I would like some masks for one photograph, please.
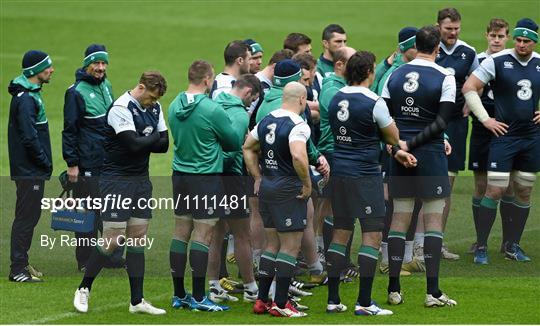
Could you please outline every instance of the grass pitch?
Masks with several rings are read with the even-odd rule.
[[[490,17],[503,17],[512,25],[524,16],[540,21],[540,3],[536,1],[452,1],[402,1],[293,1],[249,2],[193,1],[189,2],[157,1],[153,2],[103,1],[0,1],[0,119],[7,125],[10,97],[6,91],[9,81],[20,73],[20,64],[23,53],[30,49],[42,49],[51,55],[56,69],[51,84],[45,85],[43,94],[50,126],[56,176],[66,168],[61,153],[62,108],[65,89],[74,81],[74,70],[81,66],[84,49],[91,43],[105,43],[111,56],[108,73],[116,97],[133,87],[143,70],[158,69],[165,75],[169,85],[168,92],[161,101],[165,108],[187,84],[186,70],[193,60],[203,58],[213,62],[218,73],[223,67],[222,53],[227,42],[236,39],[255,38],[265,49],[264,63],[279,48],[288,32],[302,32],[312,37],[315,56],[321,52],[320,37],[322,29],[329,23],[340,23],[346,30],[350,47],[375,52],[379,61],[395,49],[399,29],[408,25],[419,26],[434,23],[438,9],[448,6],[458,7],[463,17],[461,38],[476,48],[478,52],[486,49],[483,33]],[[252,315],[248,304],[234,303],[230,312],[215,314],[175,311],[169,308],[172,286],[168,269],[168,250],[173,221],[171,211],[155,211],[149,234],[156,239],[154,247],[147,252],[145,297],[157,306],[167,308],[167,315],[159,317],[128,314],[129,286],[124,270],[105,270],[95,282],[88,315],[75,314],[71,303],[74,291],[82,276],[76,270],[73,248],[62,247],[51,250],[40,246],[40,235],[61,236],[49,228],[50,215],[45,211],[34,235],[34,242],[30,253],[31,263],[47,274],[43,284],[16,284],[6,281],[9,270],[9,237],[15,202],[14,185],[8,179],[7,134],[4,130],[0,135],[0,201],[0,323],[111,324],[246,324],[295,323],[328,324],[377,323],[406,324],[418,323],[439,324],[539,324],[540,303],[537,296],[540,289],[540,245],[537,240],[540,235],[538,182],[533,197],[533,207],[522,243],[534,262],[526,264],[505,261],[496,251],[500,242],[500,223],[498,219],[490,237],[490,266],[475,266],[466,251],[475,238],[470,209],[472,177],[459,177],[444,242],[463,257],[458,262],[442,262],[441,288],[458,301],[459,306],[449,309],[426,309],[422,306],[425,283],[423,274],[402,279],[406,304],[393,308],[395,316],[380,318],[357,318],[350,312],[338,315],[327,315],[324,311],[326,300],[326,287],[315,289],[314,296],[301,301],[311,307],[308,318],[288,320]],[[152,156],[151,175],[169,176],[172,157],[172,146],[167,154]],[[342,301],[352,309],[357,294],[358,282],[341,287]],[[377,276],[374,286],[374,299],[383,305],[385,299],[386,277]],[[170,178],[154,179],[154,196],[166,195],[171,189]],[[46,185],[46,196],[53,197],[59,193],[59,184],[54,180]],[[358,235],[353,246],[358,249]],[[237,272],[230,266],[231,275]]]

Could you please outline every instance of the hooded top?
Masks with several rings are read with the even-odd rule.
[[[8,145],[10,165],[10,173],[13,180],[26,178],[49,179],[52,172],[52,161],[51,148],[48,123],[43,102],[41,95],[41,86],[31,83],[24,75],[20,75],[9,83],[8,91],[12,96],[10,107],[8,130]]]
[[[106,77],[102,79],[97,79],[90,75],[82,68],[75,73],[76,80],[74,84],[68,88],[65,94],[64,111],[64,128],[62,132],[62,147],[63,157],[69,167],[76,166],[84,168],[98,168],[103,165],[104,155],[104,151],[103,146],[107,122],[106,116],[107,110],[113,101],[112,89],[110,83]]]
[[[238,139],[243,141],[248,131],[249,119],[249,115],[244,104],[240,98],[229,93],[220,93],[214,101],[223,107],[232,124],[232,129]],[[223,152],[224,159],[223,172],[228,174],[243,175],[243,155],[242,150],[231,152]]]
[[[231,122],[222,106],[213,101],[205,94],[193,94],[182,92],[174,99],[169,108],[168,113],[169,126],[174,140],[174,155],[172,167],[174,171],[193,174],[223,173],[223,151],[240,151],[243,139],[239,139],[235,133]]]

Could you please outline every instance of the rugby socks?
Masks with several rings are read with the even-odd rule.
[[[339,304],[340,302],[339,290],[340,276],[341,271],[345,268],[347,263],[346,254],[346,245],[331,242],[329,245],[328,249],[326,253],[326,257],[328,276],[328,303]]]
[[[145,264],[144,247],[137,247],[127,246],[126,255],[126,259],[127,271],[129,278],[130,287],[131,291],[131,304],[134,306],[142,302],[143,296],[143,285],[145,268]]]
[[[388,234],[390,227],[392,219],[393,211],[393,200],[389,199],[390,200],[385,200],[385,208],[384,227],[382,232],[381,253],[381,264],[388,265]]]
[[[222,248],[220,258],[220,265],[219,278],[225,278],[229,277],[229,274],[227,268],[227,264],[226,259],[228,251],[229,245],[229,243],[228,238],[229,240],[228,234],[226,234],[224,239],[223,240]]]
[[[439,277],[439,271],[441,256],[441,251],[443,239],[443,233],[436,231],[430,231],[426,230],[425,234],[424,247],[424,257],[426,266],[427,288],[427,294],[430,294],[437,298],[441,296],[438,283]]]
[[[480,198],[472,197],[472,210],[474,223],[476,234],[478,234],[479,230],[479,209],[482,198]],[[502,201],[501,203],[501,214],[502,212]],[[503,223],[504,225],[504,221],[503,219]]]
[[[386,242],[381,242],[381,264],[389,265],[388,264],[388,243]]]
[[[289,287],[291,280],[294,275],[294,271],[296,266],[296,257],[291,256],[285,253],[279,252],[276,257],[276,284],[275,301],[276,305],[280,308],[284,308],[288,300],[288,293]]]
[[[323,273],[324,269],[319,259],[318,259],[312,264],[308,265],[310,275],[320,275]]]
[[[315,238],[318,249],[321,249],[319,250],[324,251],[324,243],[323,236],[319,235],[316,235]],[[323,222],[324,224],[324,221]]]
[[[477,236],[477,243],[478,247],[483,247],[487,246],[487,243],[490,232],[495,220],[497,212],[498,201],[487,197],[484,197],[481,201],[479,209],[479,228]]]
[[[192,271],[193,294],[192,294],[194,299],[199,302],[204,298],[205,294],[205,280],[207,268],[208,260],[208,252],[209,248],[208,245],[196,241],[192,241],[189,255],[189,259]]]
[[[362,245],[359,250],[358,257],[358,261],[360,276],[359,293],[357,301],[361,306],[365,307],[369,307],[371,304],[371,298],[372,288],[378,256],[378,249],[374,248],[374,247]]]
[[[327,251],[332,240],[333,234],[333,218],[332,216],[328,216],[324,218],[323,228],[323,232],[324,252],[326,252]]]
[[[418,233],[415,233],[414,240],[415,245],[421,247],[425,246],[424,245],[424,233],[422,232]]]
[[[382,240],[383,242],[387,242],[388,238],[388,234],[391,224],[393,213],[393,201],[394,200],[390,199],[389,200],[385,200],[385,208],[384,227],[382,233]]]
[[[99,273],[103,267],[105,263],[109,260],[110,256],[106,254],[100,246],[96,246],[94,250],[92,250],[90,257],[87,262],[84,276],[79,286],[79,289],[84,288],[88,288],[90,291],[95,278]]]
[[[414,241],[410,241],[406,240],[405,243],[405,247],[403,259],[403,264],[405,264],[410,263],[413,259],[413,253],[414,245]]]
[[[388,292],[400,292],[400,282],[399,278],[402,265],[405,248],[405,242],[406,234],[403,232],[389,231],[388,240],[389,269],[389,279]]]
[[[176,239],[172,239],[170,247],[170,251],[169,255],[170,259],[170,266],[174,289],[174,295],[180,298],[184,298],[186,294],[184,284],[184,277],[185,269],[187,261],[187,242],[180,240]]]
[[[519,244],[530,212],[530,203],[521,203],[516,200],[513,202],[512,209],[512,229],[511,238],[507,239],[512,243],[516,243]]]
[[[515,224],[513,221],[513,211],[514,197],[510,196],[503,196],[499,203],[500,215],[501,215],[502,231],[503,238],[502,242],[505,243],[509,241],[509,237],[514,233],[514,228]]]
[[[258,299],[260,299],[264,302],[268,302],[268,296],[271,284],[275,275],[276,255],[272,253],[267,251],[263,251],[260,258],[259,267],[259,286]]]

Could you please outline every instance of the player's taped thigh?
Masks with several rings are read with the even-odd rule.
[[[457,177],[459,173],[458,171],[448,171],[448,176],[451,177]]]
[[[192,215],[190,214],[176,215],[175,213],[175,218],[179,220],[188,221],[192,221],[193,219]]]
[[[132,217],[127,221],[127,225],[128,227],[131,226],[148,225],[149,223],[149,219],[140,218]]]
[[[219,218],[217,217],[213,218],[197,219],[193,219],[194,224],[195,223],[199,223],[204,224],[211,226],[215,226],[219,220]]]
[[[490,186],[498,187],[500,188],[504,188],[508,187],[510,179],[510,172],[509,172],[488,171],[487,174],[487,184]]]
[[[145,236],[147,232],[149,223],[149,219],[145,219],[141,218],[132,217],[127,221],[127,225],[126,232],[128,237],[136,238],[140,238]]]
[[[127,225],[127,221],[119,222],[103,221],[103,227],[102,238],[108,239],[112,239],[111,247],[99,247],[105,253],[110,254],[116,247],[120,245],[117,241],[121,236],[125,236]]]
[[[409,214],[413,212],[414,209],[415,199],[411,197],[412,198],[394,198],[393,201],[394,213],[405,213]]]
[[[525,187],[533,187],[534,184],[536,179],[537,178],[536,173],[520,171],[515,171],[515,174],[513,174],[513,181]]]
[[[425,214],[442,214],[444,210],[445,204],[445,199],[443,198],[438,198],[436,199],[424,199],[422,200],[423,206],[422,206],[424,215]]]

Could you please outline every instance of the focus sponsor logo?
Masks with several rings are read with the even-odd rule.
[[[414,116],[418,117],[420,111],[418,107],[410,106],[401,106],[401,114],[405,116]]]

